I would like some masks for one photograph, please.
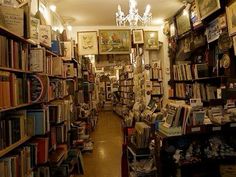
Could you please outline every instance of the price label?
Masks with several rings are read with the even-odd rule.
[[[212,130],[215,131],[220,131],[221,129],[221,127],[213,127]]]
[[[202,129],[199,127],[194,127],[196,128],[191,128],[191,131],[194,132],[198,132]]]
[[[230,127],[236,127],[236,123],[232,123],[231,122]]]

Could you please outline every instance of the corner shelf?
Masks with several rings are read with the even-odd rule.
[[[21,108],[29,106],[36,104],[40,104],[40,102],[33,102],[31,103],[23,104],[16,106],[2,109],[0,109],[0,113],[3,112],[12,110]]]
[[[13,150],[27,141],[32,137],[25,137],[23,138],[17,142],[6,148],[0,151],[0,157],[4,156],[4,155]]]

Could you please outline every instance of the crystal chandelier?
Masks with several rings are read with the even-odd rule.
[[[118,5],[118,12],[116,12],[116,20],[117,26],[125,26],[128,20],[130,26],[133,27],[133,26],[137,26],[139,21],[140,21],[143,26],[146,26],[151,24],[152,14],[150,11],[151,10],[151,6],[148,4],[145,9],[143,16],[140,16],[138,13],[137,4],[136,0],[129,0],[129,13],[126,17],[121,9],[121,7],[122,6]]]

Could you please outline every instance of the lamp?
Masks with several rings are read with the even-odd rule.
[[[151,10],[151,6],[148,4],[145,9],[143,16],[140,16],[138,12],[137,5],[137,4],[136,0],[129,0],[129,13],[126,17],[123,11],[122,12],[121,7],[122,6],[118,5],[118,11],[116,13],[116,20],[117,26],[125,26],[126,23],[129,22],[129,24],[131,27],[136,26],[138,26],[138,22],[141,22],[142,25],[146,26],[151,24],[152,14],[150,11]]]

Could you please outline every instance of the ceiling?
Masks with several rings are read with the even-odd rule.
[[[66,22],[73,26],[111,26],[116,25],[115,20],[115,12],[116,14],[118,4],[120,4],[123,11],[127,14],[129,6],[129,0],[48,0],[50,4],[53,4],[57,6],[57,11],[61,16],[64,20]],[[152,25],[156,25],[157,19],[165,19],[175,14],[175,12],[181,8],[184,4],[179,0],[137,0],[138,8],[140,14],[143,14],[146,5],[149,4],[151,5],[151,11],[153,16]]]

